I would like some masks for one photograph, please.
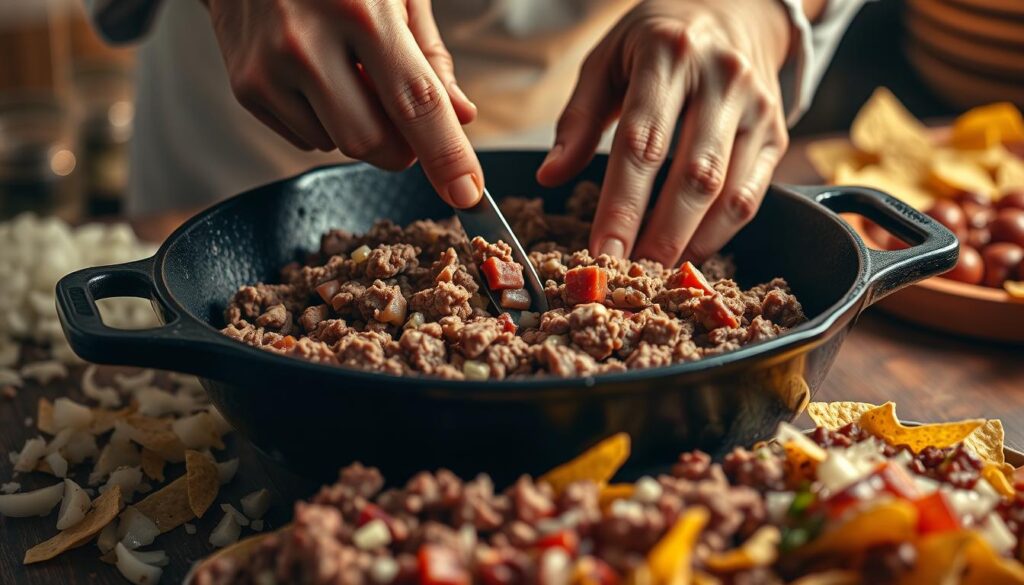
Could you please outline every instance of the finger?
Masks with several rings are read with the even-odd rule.
[[[296,92],[282,91],[276,91],[267,96],[268,104],[277,119],[307,144],[314,148],[327,152],[335,150],[336,146],[318,118],[316,113],[304,96]]]
[[[312,108],[332,140],[343,154],[351,158],[364,161],[386,170],[400,170],[408,167],[415,160],[411,148],[387,117],[378,100],[371,92],[347,54],[343,52],[321,60],[315,66],[316,74],[308,76],[301,81],[301,87]]]
[[[718,92],[704,92],[691,101],[685,114],[675,157],[650,219],[636,247],[634,256],[658,261],[667,267],[675,264],[709,208],[723,188],[742,110],[735,99],[722,98]]]
[[[300,150],[311,151],[315,148],[298,136],[286,125],[279,120],[268,110],[262,106],[251,103],[247,103],[243,105],[248,111],[262,123]]]
[[[385,111],[409,144],[419,160],[427,177],[442,198],[451,205],[462,208],[473,206],[481,198],[483,186],[483,171],[470,143],[461,127],[450,100],[439,79],[420,50],[408,28],[400,26],[395,28],[386,44],[362,34],[357,40],[356,51],[378,91]],[[395,22],[395,15],[391,15],[390,21]]]
[[[684,76],[667,61],[658,62],[656,57],[635,69],[622,108],[622,116],[615,134],[590,238],[590,249],[595,255],[604,253],[619,257],[629,256],[645,213],[656,176],[667,155],[674,125],[682,106],[684,95]]]
[[[580,75],[572,95],[558,120],[554,145],[536,173],[538,182],[546,186],[555,186],[563,183],[575,176],[590,162],[605,131],[616,115],[623,90],[611,83],[610,50],[598,50],[587,58],[580,71]]]
[[[466,124],[474,120],[477,114],[477,107],[465,94],[459,86],[455,77],[453,60],[443,41],[432,13],[431,0],[408,0],[409,27],[418,45],[447,92],[460,123]]]

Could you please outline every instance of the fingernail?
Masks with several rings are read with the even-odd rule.
[[[446,190],[450,202],[457,207],[462,208],[473,206],[478,201],[482,194],[482,187],[476,174],[471,173],[462,176],[449,183]]]
[[[453,81],[449,84],[449,89],[460,99],[468,103],[472,108],[477,109],[476,104],[466,95],[457,82]]]
[[[599,254],[606,254],[615,258],[620,258],[624,256],[625,248],[623,242],[617,238],[606,238],[600,247]]]
[[[556,160],[560,157],[565,147],[561,144],[556,144],[550,151],[542,163],[540,168],[542,169]]]

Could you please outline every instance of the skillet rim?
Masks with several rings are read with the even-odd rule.
[[[376,169],[366,163],[357,162],[314,167],[298,175],[253,188],[210,206],[189,219],[167,237],[153,257],[154,283],[159,301],[165,304],[175,316],[166,326],[177,320],[189,320],[191,326],[200,328],[207,341],[233,350],[250,359],[283,368],[296,368],[327,377],[378,384],[380,389],[396,390],[437,389],[442,385],[446,391],[460,392],[485,390],[501,393],[522,390],[563,390],[575,387],[613,386],[623,384],[676,380],[681,377],[695,376],[709,370],[721,368],[733,369],[739,362],[773,358],[807,344],[824,342],[823,337],[858,304],[862,303],[869,288],[870,274],[867,249],[853,228],[836,213],[817,201],[786,186],[773,182],[768,189],[772,193],[793,199],[816,210],[819,215],[841,228],[857,255],[858,269],[851,285],[841,297],[817,316],[776,338],[742,347],[736,350],[690,362],[682,362],[653,368],[579,377],[536,376],[531,378],[482,381],[453,380],[424,376],[403,376],[307,361],[300,358],[264,351],[227,337],[205,320],[187,310],[167,284],[166,272],[169,250],[207,219],[268,190],[309,180],[316,174],[330,170],[360,168]],[[536,153],[542,151],[520,150],[480,150],[490,155]]]

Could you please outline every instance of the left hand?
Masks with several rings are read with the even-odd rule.
[[[700,261],[721,248],[756,213],[777,164],[789,143],[777,75],[789,51],[790,23],[779,0],[646,0],[630,11],[591,52],[582,67],[577,86],[558,123],[554,148],[537,173],[538,181],[548,186],[565,182],[580,172],[592,157],[604,131],[615,119],[619,119],[590,241],[591,253],[648,258],[672,267],[682,259]],[[681,122],[674,160],[651,216],[638,240],[656,174],[666,158],[677,121]]]

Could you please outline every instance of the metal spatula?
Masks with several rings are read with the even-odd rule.
[[[492,244],[500,239],[511,247],[513,260],[523,266],[525,286],[531,297],[531,311],[544,312],[549,309],[542,283],[528,257],[494,200],[485,188],[481,199],[473,208],[463,209],[456,209],[456,214],[467,236],[471,240],[478,235]],[[500,291],[492,291],[482,282],[494,307],[500,312],[508,312],[513,320],[518,326],[521,311],[502,308],[500,304]]]

